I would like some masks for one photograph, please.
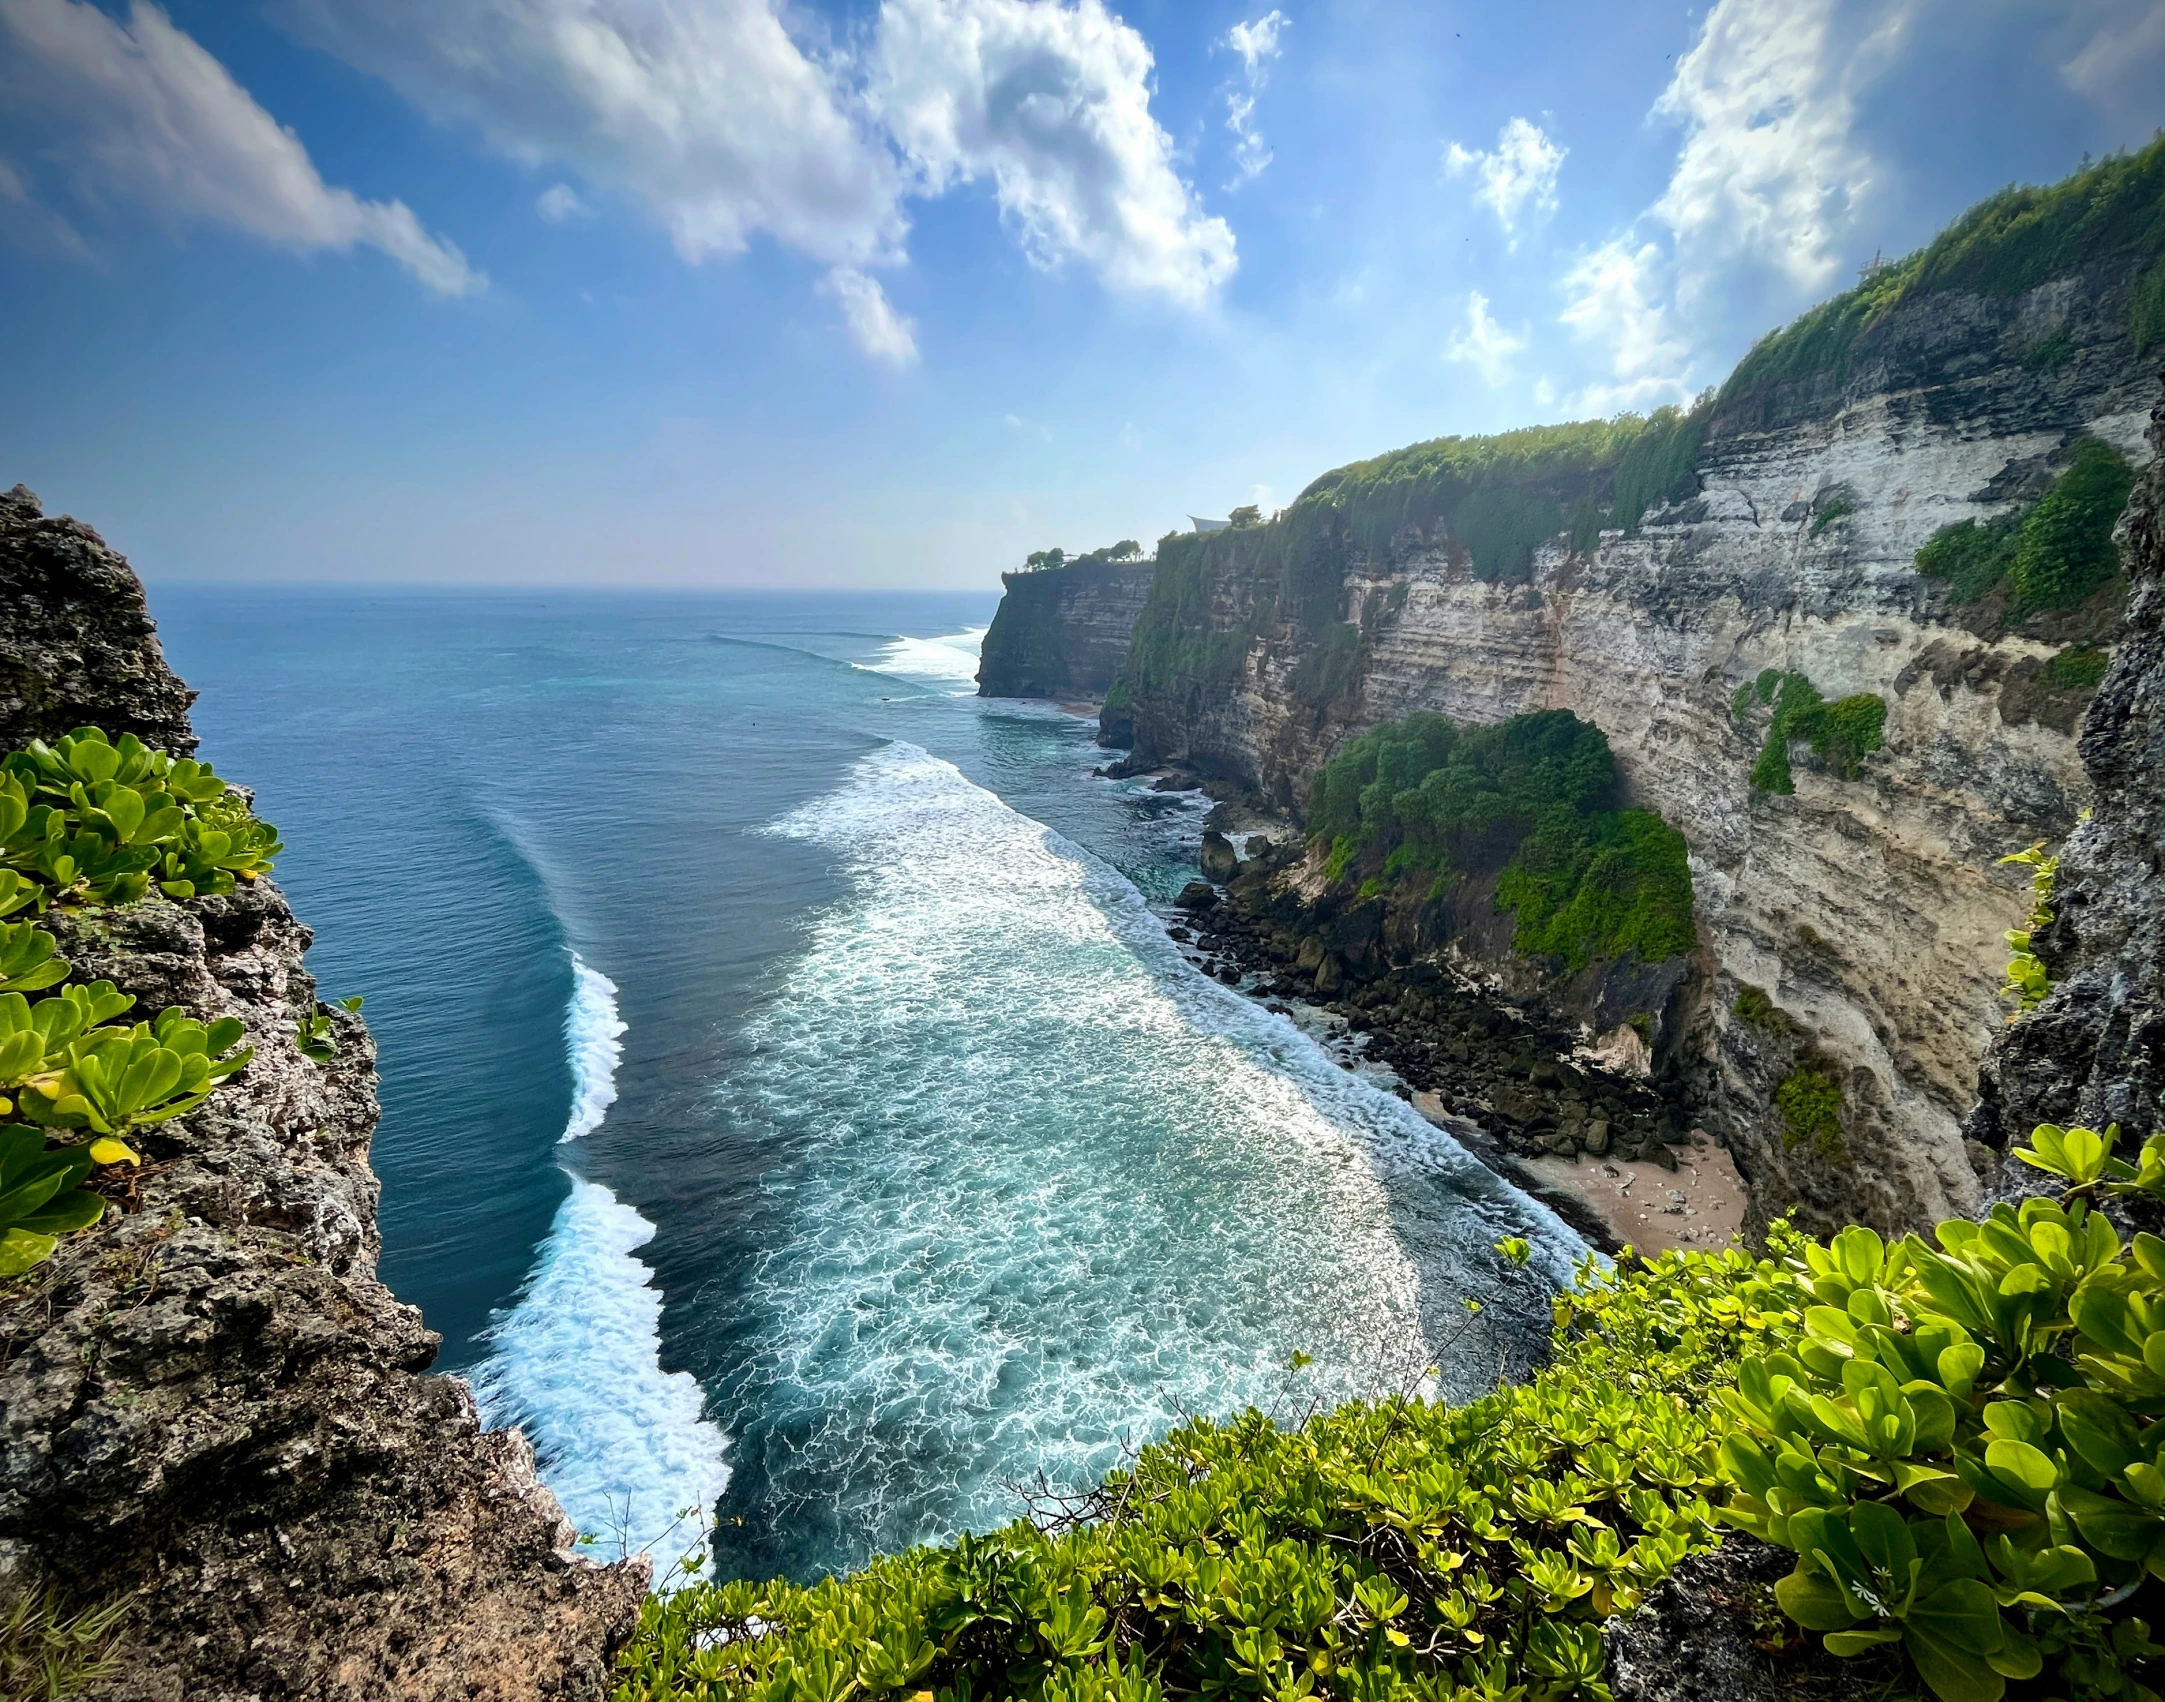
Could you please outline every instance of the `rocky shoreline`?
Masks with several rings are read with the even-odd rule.
[[[1198,968],[1303,1027],[1342,1063],[1397,1093],[1514,1186],[1547,1204],[1592,1243],[1612,1253],[1628,1242],[1648,1253],[1682,1245],[1721,1246],[1744,1226],[1744,1189],[1733,1163],[1715,1138],[1689,1121],[1676,1083],[1644,1072],[1652,1060],[1642,1045],[1627,1060],[1535,997],[1507,997],[1441,962],[1394,964],[1333,936],[1334,920],[1276,880],[1301,859],[1302,831],[1266,803],[1183,772],[1140,770],[1123,758],[1098,772],[1111,779],[1155,773],[1154,790],[1203,792],[1214,798],[1201,847],[1202,880],[1191,882],[1176,901],[1167,932]]]

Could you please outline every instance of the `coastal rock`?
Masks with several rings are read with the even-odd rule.
[[[52,738],[91,723],[115,736],[131,732],[152,746],[186,756],[197,744],[186,714],[194,695],[167,667],[140,585],[127,563],[89,527],[71,518],[46,518],[35,494],[19,484],[0,495],[0,751],[16,750],[34,738]]]
[[[2122,1127],[2124,1153],[2165,1125],[2165,461],[2154,460],[2126,518],[2124,555],[2132,580],[2125,632],[2084,722],[2079,750],[2095,795],[2092,810],[2061,851],[2053,901],[2055,921],[2034,934],[2033,947],[2046,963],[2053,989],[2040,1006],[2003,1031],[1986,1056],[1970,1132],[1987,1145],[2004,1150],[2042,1122]],[[2152,443],[2165,450],[2165,401],[2152,417]]]
[[[427,1373],[440,1339],[376,1279],[378,1186],[367,1157],[378,1113],[373,1043],[358,1016],[331,1009],[336,1055],[324,1064],[300,1056],[296,1026],[319,1006],[302,958],[311,936],[265,881],[228,895],[46,917],[80,979],[110,977],[148,1013],[176,1004],[198,1018],[240,1017],[256,1052],[246,1071],[194,1113],[141,1134],[142,1170],[110,1172],[116,1202],[96,1229],[64,1240],[51,1262],[0,1286],[0,1597],[50,1584],[83,1605],[130,1597],[117,1654],[122,1674],[91,1693],[129,1702],[359,1702],[381,1698],[589,1699],[605,1694],[611,1651],[633,1624],[649,1578],[645,1560],[604,1568],[588,1563],[517,1433],[483,1433],[466,1383]],[[162,665],[132,573],[73,522],[37,522],[81,568],[64,615],[76,633],[128,637],[55,642],[62,614],[0,633],[7,656],[55,658],[63,677],[12,688],[21,702],[129,725],[173,748],[192,748],[183,689]]]
[[[1478,724],[1540,709],[1568,709],[1606,733],[1630,801],[1660,813],[1689,843],[1701,942],[1650,1012],[1656,1066],[1676,1074],[1696,1120],[1729,1145],[1750,1186],[1753,1227],[1796,1205],[1806,1226],[1913,1227],[1974,1209],[1984,1187],[1963,1129],[1987,1044],[2000,1028],[2001,935],[2025,910],[2022,880],[1996,858],[2071,830],[2100,770],[2069,732],[2088,688],[2042,704],[2040,671],[2069,641],[2114,642],[2117,593],[2018,630],[2002,630],[1915,570],[1915,553],[1945,524],[2006,515],[2087,433],[2143,465],[2157,375],[2128,335],[2123,281],[2081,272],[2012,296],[1932,293],[1887,312],[1842,374],[1763,386],[1717,407],[1684,488],[1587,548],[1560,535],[1535,549],[1526,583],[1483,582],[1460,541],[1436,527],[1373,537],[1326,503],[1297,532],[1266,527],[1181,542],[1180,579],[1140,622],[1134,655],[1208,657],[1192,667],[1132,664],[1115,690],[1134,761],[1217,775],[1297,813],[1313,772],[1348,735],[1423,710]],[[1770,670],[1803,674],[1828,698],[1875,694],[1887,705],[1884,745],[1847,776],[1795,749],[1793,795],[1751,785],[1765,722],[1731,712],[1738,690]],[[1467,892],[1451,930],[1453,963],[1518,997],[1567,990],[1521,957],[1483,894]],[[1800,1071],[1839,1088],[1838,1137],[1799,1136],[1779,1098]],[[1756,991],[1791,1025],[1778,1044],[1740,1017]],[[2067,354],[2046,366],[2027,357],[2047,321]],[[1629,1011],[1596,995],[1586,1017],[1605,1033]]]
[[[1223,834],[1213,829],[1207,829],[1202,836],[1200,851],[1200,867],[1207,880],[1219,883],[1230,881],[1239,872],[1240,860],[1230,840]]]
[[[1061,567],[1002,574],[1004,597],[980,647],[979,693],[989,697],[1100,697],[1112,685],[1127,651],[1135,621],[1149,592],[1155,569],[1153,557],[1115,563],[1099,557],[1084,557]]]

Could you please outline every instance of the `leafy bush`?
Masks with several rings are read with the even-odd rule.
[[[1695,468],[1711,408],[1712,392],[1700,396],[1688,413],[1671,406],[1659,408],[1647,419],[1644,429],[1624,447],[1614,473],[1612,521],[1626,532],[1635,536],[1646,511],[1664,502],[1680,500],[1696,491]]]
[[[1731,708],[1740,717],[1750,710],[1748,691],[1761,703],[1773,702],[1774,711],[1749,779],[1753,789],[1786,795],[1795,792],[1788,747],[1795,742],[1807,742],[1827,769],[1841,779],[1854,780],[1860,775],[1864,756],[1883,747],[1886,701],[1874,694],[1857,694],[1828,704],[1805,675],[1768,669],[1759,676],[1755,686],[1740,688]]]
[[[50,747],[40,740],[0,761],[0,865],[40,887],[36,903],[123,905],[145,897],[154,881],[169,898],[232,890],[237,881],[252,881],[268,871],[281,847],[270,825],[260,822],[209,766],[145,747],[130,733],[114,744],[98,729],[85,728],[65,736]]]
[[[2165,256],[2161,256],[2148,270],[2131,295],[2128,313],[2130,335],[2138,355],[2158,343],[2165,343]]]
[[[1966,606],[1980,602],[2000,584],[2013,562],[2020,536],[2021,517],[2018,513],[1982,523],[1972,518],[1941,528],[1916,555],[1915,564],[1921,575],[1947,581],[1953,602]]]
[[[1808,1146],[1828,1159],[1839,1159],[1844,1151],[1840,1118],[1844,1095],[1839,1080],[1826,1069],[1799,1066],[1778,1085],[1774,1101],[1784,1121],[1784,1147]]]
[[[1326,872],[1334,882],[1352,868],[1395,876],[1500,873],[1497,901],[1518,918],[1517,948],[1529,954],[1558,956],[1574,967],[1631,952],[1655,962],[1690,950],[1694,937],[1690,880],[1684,838],[1650,812],[1616,808],[1617,778],[1605,734],[1566,711],[1544,711],[1495,725],[1463,729],[1441,715],[1417,714],[1347,742],[1316,775],[1308,802],[1309,837],[1332,847]]]
[[[2031,907],[2022,926],[2003,935],[2012,952],[2000,995],[2016,1000],[2016,1007],[2006,1019],[2011,1024],[2043,1002],[2050,990],[2050,978],[2046,965],[2033,949],[2033,934],[2055,920],[2052,902],[2058,862],[2057,855],[2045,855],[2043,840],[2022,851],[1998,859],[1998,864],[2029,867],[2032,885]]]
[[[1746,1025],[1769,1035],[1788,1033],[1792,1026],[1791,1019],[1776,1005],[1764,989],[1746,983],[1740,990],[1733,1006],[1733,1013]]]
[[[17,1110],[31,1122],[50,1128],[88,1129],[102,1135],[118,1135],[132,1128],[165,1122],[191,1111],[252,1059],[252,1049],[241,1045],[245,1030],[239,1020],[226,1016],[206,1025],[170,1006],[152,1023],[93,1029],[67,1045],[60,1067],[31,1078],[17,1098]]]
[[[47,1149],[45,1137],[38,1129],[0,1125],[0,1278],[17,1276],[43,1262],[54,1251],[59,1237],[95,1225],[103,1215],[104,1198],[78,1185],[100,1164],[133,1160],[134,1155],[117,1139]]]
[[[2047,661],[2043,672],[2047,682],[2057,690],[2078,690],[2094,687],[2102,681],[2109,664],[2109,657],[2105,651],[2090,645],[2072,645],[2064,648]]]
[[[2096,438],[2084,438],[2077,444],[2073,464],[2024,517],[2016,553],[2007,573],[2015,612],[2076,607],[2120,570],[2112,533],[2134,483],[2134,471],[2116,449]]]
[[[2120,571],[2112,534],[2134,484],[2134,471],[2115,448],[2092,436],[2076,442],[2071,463],[2045,495],[2027,509],[1983,523],[1969,519],[1941,529],[1915,556],[1919,573],[1948,582],[1953,602],[1963,606],[1977,605],[2005,583],[2012,617],[2078,606]]]
[[[1797,1569],[1776,1588],[1781,1607],[1840,1656],[1897,1643],[1942,1702],[1997,1702],[2009,1680],[2039,1679],[2052,1696],[2154,1698],[2161,1656],[2135,1606],[2149,1579],[2165,1576],[2165,1425],[2165,1241],[2140,1233],[2129,1244],[2089,1202],[2101,1191],[2165,1197],[2165,1134],[2146,1142],[2139,1168],[2111,1157],[2116,1133],[2042,1125],[2019,1158],[2072,1184],[2064,1196],[1997,1205],[1985,1220],[1942,1223],[1931,1246],[1914,1234],[1890,1249],[1870,1229],[1850,1228],[1791,1268],[1812,1294],[1799,1341],[1743,1360],[1736,1389],[1721,1394],[1739,1429],[1722,1447],[1723,1475],[1739,1488],[1723,1517],[1799,1554]]]
[[[1795,1332],[1803,1295],[1776,1266],[1737,1252],[1672,1254],[1614,1275],[1586,1265],[1578,1289],[1558,1301],[1553,1363],[1534,1378],[1453,1410],[1409,1396],[1356,1402],[1285,1427],[1257,1412],[1182,1425],[1063,1517],[884,1558],[857,1574],[812,1583],[702,1583],[645,1604],[639,1634],[619,1658],[621,1702],[709,1699],[1043,1698],[1047,1702],[1154,1702],[1181,1696],[1342,1697],[1368,1702],[1492,1702],[1602,1693],[1601,1618],[1629,1610],[1684,1557],[1715,1540],[1706,1494],[1725,1418],[1707,1395],[1730,1381],[1743,1346],[1786,1347]]]
[[[1855,504],[1845,499],[1838,498],[1819,510],[1813,515],[1809,529],[1809,536],[1817,538],[1837,521],[1854,515],[1857,511]]]

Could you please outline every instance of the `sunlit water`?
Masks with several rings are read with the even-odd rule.
[[[447,1335],[445,1363],[473,1374],[491,1420],[525,1426],[566,1509],[603,1551],[651,1546],[666,1562],[713,1528],[721,1571],[809,1573],[1016,1514],[1020,1481],[1083,1482],[1183,1414],[1305,1402],[1417,1378],[1433,1363],[1445,1394],[1478,1388],[1540,1329],[1540,1283],[1511,1281],[1490,1248],[1502,1234],[1530,1234],[1553,1281],[1579,1244],[1387,1093],[1345,1071],[1294,1027],[1189,967],[1155,912],[1191,875],[1203,804],[1093,777],[1089,725],[1048,708],[970,697],[984,598],[450,599],[192,592],[156,599],[174,661],[199,689],[208,755],[251,784],[292,847],[280,874],[320,938],[313,961],[329,995],[362,992],[382,1049],[385,1276]]]

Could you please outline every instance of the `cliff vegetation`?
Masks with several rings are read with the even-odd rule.
[[[1383,885],[1416,877],[1437,891],[1454,876],[1497,874],[1496,900],[1517,920],[1515,945],[1523,954],[1561,958],[1571,969],[1632,954],[1651,964],[1688,952],[1693,945],[1692,894],[1684,838],[1650,811],[1618,807],[1618,780],[1605,734],[1566,711],[1544,711],[1485,727],[1461,728],[1442,715],[1418,714],[1348,741],[1318,773],[1309,799],[1308,832],[1328,851],[1327,876]]]

